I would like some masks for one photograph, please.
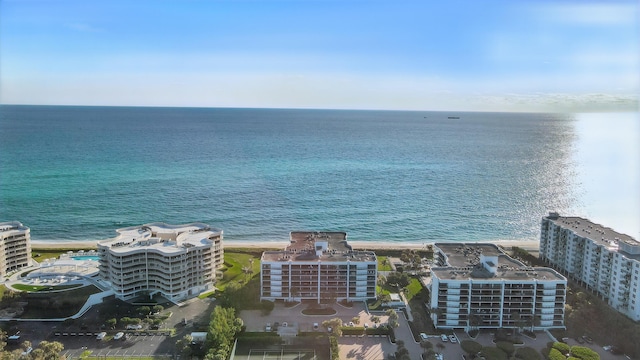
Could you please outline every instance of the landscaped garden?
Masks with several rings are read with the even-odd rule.
[[[229,283],[248,283],[252,278],[260,273],[260,264],[261,252],[257,252],[254,250],[243,251],[239,250],[234,251],[226,250],[224,258],[224,267],[220,270],[223,274],[223,277],[216,282],[216,287],[221,290],[224,290]]]

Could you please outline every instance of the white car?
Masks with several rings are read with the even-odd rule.
[[[130,324],[126,326],[127,331],[128,330],[138,330],[142,329],[142,325],[138,324]]]
[[[440,337],[442,342],[448,342],[448,338],[447,335],[443,334]]]
[[[423,340],[427,340],[428,338],[427,334],[425,333],[420,333],[420,338]]]
[[[106,337],[107,333],[105,332],[100,332],[96,337],[97,340],[102,340]]]
[[[457,343],[457,339],[455,335],[449,335],[449,339],[451,343]]]
[[[124,337],[124,333],[123,332],[119,332],[114,335],[113,340],[119,340],[123,338]]]

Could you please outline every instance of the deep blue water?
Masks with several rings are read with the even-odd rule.
[[[569,214],[581,208],[574,156],[576,135],[574,115],[487,113],[173,108],[16,106],[0,106],[0,221],[17,220],[30,227],[33,239],[85,240],[114,237],[116,228],[159,221],[175,224],[200,221],[223,229],[227,240],[286,240],[290,230],[346,230],[351,240],[407,242],[454,240],[537,239],[540,218],[552,209]]]

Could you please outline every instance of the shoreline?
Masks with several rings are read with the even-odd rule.
[[[55,241],[31,240],[31,244],[32,250],[49,250],[53,249],[72,250],[84,250],[97,249],[97,245],[101,240],[67,241]],[[370,241],[347,241],[353,248],[359,250],[402,250],[406,249],[417,250],[423,249],[428,245],[434,244],[436,242],[408,243],[401,243]],[[289,242],[285,241],[248,241],[244,240],[228,241],[223,241],[223,247],[230,249],[246,248],[255,249],[273,249],[277,250],[285,248]],[[539,240],[494,240],[492,241],[479,241],[461,242],[441,241],[448,243],[489,243],[508,248],[515,246],[522,248],[528,251],[535,252],[539,251]]]

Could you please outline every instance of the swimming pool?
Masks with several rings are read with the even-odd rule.
[[[71,258],[75,260],[84,260],[97,261],[99,260],[99,256],[95,255],[79,255],[77,256],[72,256]]]

